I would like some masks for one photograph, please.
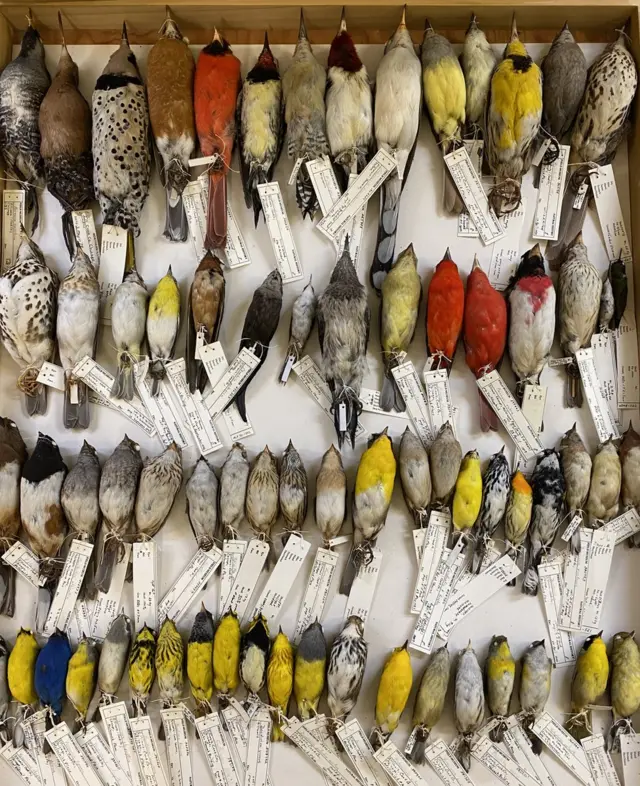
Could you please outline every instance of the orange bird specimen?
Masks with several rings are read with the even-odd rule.
[[[240,61],[232,52],[227,41],[214,29],[213,41],[201,51],[197,62],[194,87],[195,118],[202,156],[217,155],[217,159],[209,165],[209,190],[207,227],[205,246],[210,250],[224,247],[227,233],[227,209],[226,172],[230,165],[235,135],[235,120],[236,104],[241,82]]]
[[[426,325],[428,354],[436,357],[433,369],[445,369],[450,372],[458,340],[462,329],[464,309],[464,287],[457,266],[451,257],[448,247],[443,259],[437,266],[428,288]]]
[[[507,310],[505,298],[492,287],[487,276],[480,266],[476,255],[474,259],[472,270],[467,280],[467,285],[464,321],[464,341],[467,364],[477,379],[492,371],[499,365],[505,350],[507,334]],[[483,431],[497,430],[497,417],[481,393],[481,426]]]

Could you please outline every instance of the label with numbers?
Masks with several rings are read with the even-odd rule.
[[[202,347],[198,354],[203,364],[210,383],[213,389],[228,370],[229,365],[221,342],[216,341]],[[223,416],[229,435],[233,441],[239,441],[255,433],[250,421],[244,422],[235,403],[231,403],[224,411]]]
[[[484,147],[483,139],[473,139],[471,140],[463,140],[463,144],[467,151],[474,168],[480,178],[482,177],[482,163]],[[463,210],[458,217],[458,226],[457,233],[458,237],[464,237],[477,238],[479,235],[472,220],[467,212]]]
[[[90,208],[73,212],[72,210],[71,214],[75,237],[78,244],[85,254],[89,257],[95,269],[98,270],[100,265],[100,247],[98,242],[93,212]]]
[[[218,568],[222,559],[222,552],[215,545],[208,551],[198,550],[189,562],[173,585],[158,604],[158,622],[161,626],[165,619],[169,618],[177,623],[185,614],[197,596]]]
[[[62,722],[45,732],[44,736],[57,758],[72,786],[102,786],[101,780],[96,773],[87,755],[80,747],[65,722]]]
[[[63,368],[55,364],[45,361],[42,365],[36,381],[60,391],[65,391],[65,374]]]
[[[504,236],[495,242],[492,249],[492,255],[488,275],[490,282],[494,288],[500,291],[505,290],[516,271],[521,258],[520,242],[526,211],[526,200],[523,196],[519,207],[501,217],[505,232]]]
[[[420,527],[414,529],[412,532],[416,561],[419,568],[424,548],[424,544],[426,537],[427,527]]]
[[[622,734],[620,737],[622,768],[623,772],[624,786],[640,786],[640,735],[634,733],[630,734]]]
[[[581,632],[591,634],[600,630],[601,617],[604,604],[604,599],[614,551],[616,538],[613,533],[602,529],[594,530],[589,555],[587,580],[585,592],[585,600],[581,618]]]
[[[221,712],[223,719],[223,723],[228,741],[236,766],[240,783],[244,784],[246,764],[246,759],[248,739],[248,732],[249,716],[242,706],[236,700],[232,698],[228,705]]]
[[[617,368],[615,349],[615,337],[613,332],[597,333],[591,338],[591,347],[593,351],[593,359],[602,399],[607,403],[615,420],[618,418]]]
[[[226,264],[230,269],[234,269],[246,266],[252,262],[248,252],[248,247],[242,234],[236,218],[232,211],[230,200],[227,198],[227,233],[225,245],[225,250]]]
[[[614,533],[615,537],[615,545],[618,545],[632,535],[640,530],[640,515],[635,508],[631,508],[621,515],[607,522],[601,529],[605,531]]]
[[[207,213],[208,207],[208,175],[203,179],[197,178],[186,185],[182,195],[183,203],[196,258],[199,263],[206,253],[205,242]]]
[[[436,773],[445,786],[474,786],[469,776],[443,740],[439,740],[426,748],[425,754],[431,767]]]
[[[591,776],[585,752],[580,745],[546,710],[536,721],[532,729],[536,735],[560,761],[567,768],[586,786],[594,786]]]
[[[524,388],[523,400],[521,408],[523,413],[538,436],[541,432],[547,393],[547,387],[539,385],[526,384]],[[535,467],[536,460],[534,456],[526,462],[521,456],[516,448],[514,460],[514,467],[518,469],[528,476],[532,474]]]
[[[595,734],[585,738],[580,741],[586,755],[588,764],[596,786],[622,786],[613,764],[611,757],[605,748],[605,741],[602,734]]]
[[[640,383],[638,345],[638,337],[635,325],[629,323],[629,303],[621,323],[615,334],[615,338],[617,361],[617,381],[618,407],[622,410],[630,409],[637,410],[640,403]]]
[[[174,441],[182,450],[192,444],[187,431],[183,425],[167,392],[164,381],[160,382],[157,396],[151,396],[152,380],[147,376],[142,377],[142,363],[137,363],[134,367],[134,372],[136,379],[136,390],[155,426],[158,438],[165,449]]]
[[[56,629],[65,631],[70,622],[73,612],[93,550],[93,544],[82,540],[74,539],[71,544],[68,554],[64,563],[62,574],[58,582],[56,589],[43,630],[44,635],[51,636]]]
[[[577,512],[570,521],[565,530],[561,536],[561,540],[568,542],[570,541],[575,533],[582,522],[582,512]]]
[[[484,245],[488,245],[503,237],[505,233],[503,226],[490,205],[487,196],[484,191],[480,178],[473,165],[465,147],[462,147],[444,156],[445,163],[464,203],[471,220],[475,226]]]
[[[296,718],[291,718],[288,722],[282,725],[283,732],[327,777],[332,786],[362,786],[360,779],[349,769],[339,756],[314,738],[310,731],[304,728],[303,724]]]
[[[561,212],[570,151],[570,145],[559,145],[559,155],[552,163],[548,164],[543,163],[541,167],[537,201],[532,235],[534,239],[558,240]]]
[[[427,397],[423,389],[412,361],[406,361],[400,365],[393,368],[392,373],[395,380],[405,402],[407,410],[415,428],[418,436],[425,447],[428,448],[435,437],[430,421]]]
[[[35,758],[39,769],[42,786],[68,786],[62,766],[55,753],[51,752],[45,754],[43,750],[45,732],[47,725],[47,710],[40,710],[23,722],[26,746]]]
[[[215,786],[242,786],[239,780],[234,761],[225,736],[220,717],[216,711],[196,719],[195,723],[199,739],[204,751],[208,766]]]
[[[127,773],[122,770],[107,743],[99,731],[96,723],[89,723],[85,728],[75,735],[76,741],[87,756],[104,786],[132,786]]]
[[[269,709],[262,705],[251,718],[248,730],[248,740],[244,786],[267,786],[269,765],[272,723]]]
[[[22,240],[21,226],[25,226],[25,192],[21,189],[4,189],[2,197],[3,205],[2,236],[2,270],[3,274],[15,264],[18,250]]]
[[[346,620],[351,616],[358,616],[365,625],[372,606],[383,557],[382,551],[373,547],[372,552],[373,557],[369,564],[364,564],[360,566],[352,584],[345,610],[344,619]]]
[[[199,407],[197,402],[190,392],[186,379],[186,366],[185,359],[181,358],[166,364],[167,378],[173,390],[182,413],[183,418],[190,428],[201,454],[205,456],[209,455],[222,447],[222,443],[208,414],[202,405]]]
[[[111,323],[111,311],[113,299],[116,289],[122,282],[125,270],[127,258],[128,231],[120,227],[103,224],[102,229],[100,256],[100,265],[98,273],[98,279],[100,288],[101,316],[102,322]]]
[[[565,561],[564,580],[565,584],[563,593],[562,606],[558,621],[558,625],[560,629],[572,631],[580,631],[586,592],[591,544],[594,531],[583,527],[580,531],[581,548],[579,554],[567,553]]]
[[[602,396],[600,383],[596,371],[593,352],[591,348],[576,351],[576,358],[579,368],[584,391],[592,418],[601,443],[606,442],[612,435],[616,440],[620,436],[616,422],[609,406]]]
[[[129,777],[134,786],[145,786],[134,747],[130,729],[128,712],[125,701],[100,706],[100,714],[107,736],[111,750],[119,766]]]
[[[622,256],[623,260],[632,260],[631,245],[627,234],[616,184],[612,164],[600,166],[590,173],[590,180],[600,223],[609,259],[614,260]],[[633,292],[632,280],[629,280],[629,293]]]
[[[27,786],[42,786],[38,764],[31,756],[26,747],[15,747],[11,739],[0,750],[0,756],[9,766],[16,776]]]
[[[437,435],[442,425],[450,421],[455,434],[456,432],[449,380],[446,370],[442,369],[433,371],[425,371],[423,375],[426,392],[427,403],[433,436]]]
[[[227,406],[233,399],[242,386],[259,364],[259,358],[247,348],[243,348],[204,400],[211,419],[214,420],[221,415]]]
[[[329,157],[326,156],[307,162],[307,171],[310,178],[323,216],[327,215],[335,203],[339,200],[341,195],[339,186]]]
[[[152,541],[133,543],[133,574],[134,608],[135,632],[139,631],[146,625],[153,630],[157,630],[157,545]]]
[[[121,605],[121,597],[128,568],[132,548],[131,544],[121,544],[125,554],[114,566],[108,593],[99,592],[95,601],[90,630],[91,637],[102,641],[106,636],[112,623],[118,615]]]
[[[359,721],[354,717],[348,723],[339,727],[336,733],[344,749],[359,775],[364,786],[392,786],[392,781],[386,774],[383,768],[375,758],[373,749]]]
[[[419,569],[410,610],[412,614],[420,614],[433,582],[437,567],[442,557],[449,535],[451,524],[451,518],[449,512],[432,510],[430,514],[428,528],[418,531],[426,533],[421,548],[421,554]]]
[[[480,762],[497,778],[507,786],[539,786],[537,779],[494,744],[488,736],[482,736],[472,748],[471,755]]]
[[[19,541],[15,541],[1,556],[2,561],[9,565],[20,575],[35,587],[41,587],[45,585],[47,581],[46,577],[40,577],[39,572],[39,559],[30,549]]]
[[[332,581],[338,561],[338,554],[328,549],[318,547],[300,608],[293,639],[294,643],[298,642],[305,629],[317,619],[322,620],[324,609],[327,602]]]
[[[506,719],[507,728],[504,732],[503,741],[511,757],[524,769],[532,773],[540,786],[556,786],[543,763],[542,757],[534,753],[531,743],[520,724],[515,714]]]
[[[160,710],[161,720],[164,728],[166,740],[165,748],[167,759],[169,778],[172,786],[193,786],[194,782],[191,759],[191,749],[184,706],[179,706]]]
[[[218,613],[221,617],[227,599],[235,581],[243,559],[247,546],[247,541],[238,539],[233,540],[225,539],[223,542],[222,561],[221,565]]]
[[[382,768],[388,777],[398,786],[426,786],[426,782],[422,777],[415,766],[407,759],[402,754],[394,744],[389,740],[380,748],[376,751],[374,756],[375,760]]]
[[[252,539],[249,543],[236,578],[222,609],[223,614],[232,609],[241,621],[246,613],[270,549],[269,543],[259,539]]]
[[[279,184],[275,181],[258,185],[258,191],[277,266],[282,278],[283,283],[289,283],[300,279],[303,275],[301,261],[294,241]]]
[[[560,629],[558,625],[562,604],[564,582],[563,575],[563,557],[558,557],[538,565],[538,572],[541,592],[545,609],[545,615],[549,632],[549,642],[551,647],[554,666],[560,666],[569,665],[575,663],[577,655],[574,634]]]
[[[400,412],[394,409],[387,413],[380,405],[380,391],[366,388],[361,388],[359,397],[363,408],[363,411],[382,415],[386,417],[395,417],[406,420],[410,417],[406,411]]]
[[[298,157],[295,162],[292,171],[288,180],[288,185],[291,186],[295,185],[299,171],[301,167],[306,161],[306,157]]]
[[[272,571],[265,587],[260,595],[253,613],[253,617],[260,613],[265,617],[270,629],[274,628],[282,612],[285,602],[303,564],[310,547],[309,543],[300,535],[292,533],[289,538]]]
[[[169,786],[165,773],[162,766],[154,731],[149,717],[145,715],[130,720],[130,726],[134,747],[144,781],[147,786]]]

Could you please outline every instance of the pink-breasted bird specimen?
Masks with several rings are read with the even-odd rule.
[[[195,73],[194,94],[196,128],[203,156],[216,156],[215,161],[208,165],[209,177],[209,189],[207,223],[205,244],[208,250],[224,248],[227,234],[227,197],[226,174],[230,165],[236,127],[236,103],[241,84],[240,61],[232,52],[228,43],[215,29],[212,42],[203,49],[198,59]]]
[[[434,369],[443,368],[450,372],[463,324],[465,295],[463,283],[456,264],[452,259],[448,247],[444,256],[438,265],[428,287],[426,325],[428,354],[435,357]]]
[[[507,309],[504,297],[492,287],[476,256],[467,283],[464,322],[464,340],[467,365],[478,379],[497,368],[504,354],[507,336]],[[481,426],[483,431],[497,430],[497,417],[482,394],[480,393]]]

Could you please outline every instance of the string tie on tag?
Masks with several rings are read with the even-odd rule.
[[[38,394],[41,388],[41,384],[36,380],[41,370],[39,366],[32,364],[23,369],[17,380],[17,387],[27,396],[34,397]]]
[[[521,185],[518,180],[511,178],[506,178],[497,183],[491,189],[488,196],[489,203],[498,217],[516,211],[520,206],[522,202]]]
[[[548,131],[541,125],[540,130],[544,136],[546,136],[550,142],[549,148],[548,148],[543,157],[542,162],[545,165],[549,165],[555,162],[558,158],[560,154],[560,145],[558,139]]]

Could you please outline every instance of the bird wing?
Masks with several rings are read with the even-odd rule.
[[[321,353],[324,354],[324,346],[325,324],[324,317],[321,309],[318,309],[317,316],[317,324],[318,336]]]

